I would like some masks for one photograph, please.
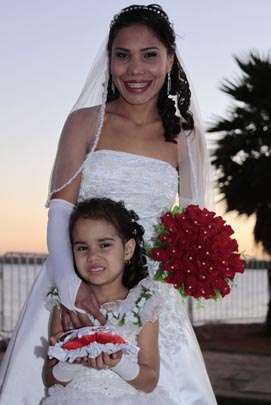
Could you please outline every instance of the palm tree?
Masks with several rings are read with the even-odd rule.
[[[247,60],[243,61],[237,57],[234,57],[242,73],[237,80],[226,80],[222,83],[221,90],[230,96],[233,101],[227,118],[218,117],[211,125],[207,132],[218,133],[222,136],[217,142],[213,158],[213,164],[217,170],[218,177],[217,181],[218,187],[225,202],[227,211],[235,210],[240,214],[250,215],[255,214],[256,222],[254,229],[254,236],[256,243],[260,243],[266,253],[271,254],[271,62],[269,57],[263,58],[251,51]],[[268,313],[265,326],[271,333],[271,300],[270,298]]]

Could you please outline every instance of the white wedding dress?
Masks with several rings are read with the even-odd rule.
[[[124,152],[107,150],[99,150],[89,154],[84,164],[79,199],[82,200],[93,197],[105,197],[124,202],[127,208],[136,211],[145,230],[145,240],[150,240],[153,230],[153,224],[157,222],[162,212],[171,208],[176,199],[178,184],[178,174],[175,168],[168,163],[160,160]],[[160,354],[161,358],[160,377],[157,389],[167,392],[172,404],[185,405],[212,405],[216,403],[198,344],[181,298],[171,286],[160,284],[160,289],[164,302],[163,309],[160,315]],[[37,405],[44,395],[44,390],[41,377],[41,369],[46,350],[47,327],[49,314],[45,308],[43,302],[50,283],[50,270],[44,268],[34,285],[31,295],[21,316],[20,323],[21,327],[15,331],[3,364],[0,377],[4,381],[0,401],[0,405]],[[155,263],[148,262],[151,276],[155,269]],[[31,324],[31,320],[33,327],[30,331],[23,326]],[[156,401],[157,405],[166,403]],[[47,267],[51,267],[48,259]],[[40,292],[44,293],[42,298]]]
[[[72,381],[65,387],[59,385],[55,385],[50,388],[48,397],[42,403],[42,405],[83,405],[87,404],[92,405],[130,405],[178,405],[177,401],[171,399],[169,393],[164,389],[157,387],[149,394],[137,390],[111,370],[98,370],[80,365],[74,364],[70,366],[76,368],[76,373]],[[114,327],[118,334],[124,338],[132,345],[137,345],[137,337],[142,329],[146,322],[152,322],[158,319],[162,308],[163,301],[156,282],[149,278],[140,281],[137,286],[130,290],[126,299],[104,304],[101,307],[102,312],[108,315],[108,326]],[[129,354],[131,361],[136,361],[138,357],[136,353]],[[125,320],[124,324],[119,325],[119,321],[115,318],[122,319],[125,314]],[[140,325],[137,323],[140,317]]]

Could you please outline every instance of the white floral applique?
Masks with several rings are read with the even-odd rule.
[[[151,320],[157,320],[157,314],[161,309],[162,300],[158,291],[158,284],[156,283],[148,277],[148,278],[141,280],[137,286],[130,290],[126,299],[103,304],[101,308],[101,311],[106,318],[108,323],[116,327],[120,327],[128,325],[132,325],[136,327],[141,328],[146,321]],[[90,316],[90,320],[95,325],[99,325],[99,323],[94,317]]]
[[[148,277],[140,281],[138,285],[130,290],[125,300],[118,300],[106,303],[101,306],[100,310],[107,320],[107,323],[116,327],[121,327],[129,324],[139,328],[141,328],[146,321],[152,321],[156,320],[162,307],[162,299],[160,295],[158,283],[153,281],[150,277]],[[45,303],[46,308],[50,311],[57,305],[61,303],[57,287],[53,287],[48,291]],[[90,322],[95,326],[100,326],[100,322],[89,313]]]
[[[59,293],[57,287],[51,287],[48,292],[45,299],[45,306],[47,310],[51,312],[55,306],[59,306],[61,302],[60,299]]]

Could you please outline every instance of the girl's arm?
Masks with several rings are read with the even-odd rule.
[[[44,364],[43,373],[43,379],[45,386],[49,387],[53,385],[58,384],[65,386],[70,382],[81,369],[80,363],[84,364],[84,361],[81,361],[82,359],[72,364],[67,362],[58,361],[58,360],[54,358],[50,359],[48,355]],[[62,311],[59,307],[55,306],[50,320],[49,331],[49,340],[52,345],[54,345],[62,335],[64,332],[61,319],[62,315]]]
[[[52,313],[50,322],[49,331],[49,342],[53,343],[53,344],[57,341],[57,336],[59,336],[64,332],[62,327],[61,318],[61,310],[56,306],[55,306]],[[43,377],[44,383],[47,387],[51,386],[55,384],[58,384],[67,385],[64,383],[56,380],[52,373],[53,366],[54,367],[58,362],[55,358],[51,359],[47,356],[44,367],[43,372]]]
[[[138,345],[140,349],[138,356],[138,362],[140,369],[138,376],[133,380],[129,381],[130,384],[136,388],[147,393],[151,392],[155,388],[157,384],[159,379],[160,363],[159,344],[158,340],[159,330],[159,321],[157,320],[154,322],[148,322],[145,324],[138,337]]]
[[[68,384],[74,377],[78,372],[81,366],[77,364],[72,364],[65,362],[59,362],[55,358],[51,359],[47,356],[44,367],[43,372],[43,376],[44,384],[49,387],[56,384],[60,384],[64,386]],[[57,340],[63,333],[61,318],[61,311],[59,308],[55,307],[52,314],[52,318],[50,324],[49,339],[52,344],[55,344]]]
[[[159,378],[160,360],[158,339],[159,329],[159,322],[158,320],[154,322],[147,322],[141,331],[138,338],[138,345],[140,349],[138,356],[138,365],[135,365],[127,356],[123,355],[119,362],[119,363],[111,369],[123,378],[136,389],[149,393],[155,388],[158,382]],[[110,360],[107,361],[108,356],[105,356],[104,363],[110,366]],[[135,377],[129,378],[133,374],[137,376]]]

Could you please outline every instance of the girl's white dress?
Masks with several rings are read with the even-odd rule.
[[[176,199],[178,187],[178,172],[170,164],[160,160],[124,152],[105,150],[101,150],[90,153],[84,164],[79,197],[80,200],[95,197],[107,197],[118,201],[122,200],[128,209],[132,209],[136,211],[145,230],[145,240],[150,240],[153,230],[153,226],[159,219],[162,212],[171,208]],[[183,405],[211,405],[216,403],[198,344],[181,298],[172,287],[164,284],[159,284],[164,303],[160,316],[160,377],[157,389],[167,392],[169,399],[167,403]],[[4,381],[0,399],[1,405],[37,405],[44,396],[44,391],[41,375],[43,359],[47,351],[47,329],[49,314],[44,307],[44,299],[50,285],[50,257],[37,279],[14,334],[3,364],[0,377]],[[151,276],[154,272],[156,264],[149,261],[149,269]],[[157,405],[166,403],[156,399]],[[152,402],[145,401],[146,405]]]
[[[179,403],[170,399],[168,392],[158,387],[152,392],[147,394],[134,388],[111,370],[98,370],[74,364],[70,366],[76,368],[76,374],[73,380],[65,387],[60,385],[56,385],[50,388],[48,398],[42,401],[42,405],[83,405],[87,404],[92,405],[130,405],[150,404],[157,405],[174,405]],[[162,298],[158,291],[157,284],[148,278],[141,281],[137,286],[130,290],[126,300],[120,300],[102,305],[102,312],[107,314],[108,320],[107,324],[114,327],[115,330],[131,344],[137,345],[137,337],[146,322],[152,322],[158,319],[162,308],[163,302]],[[131,361],[136,361],[138,354],[130,354]],[[123,319],[125,317],[124,324],[119,324],[119,320]]]

